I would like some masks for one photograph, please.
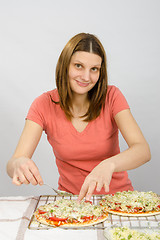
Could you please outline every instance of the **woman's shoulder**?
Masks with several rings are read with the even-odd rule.
[[[110,108],[114,114],[114,115],[120,111],[126,109],[130,108],[129,107],[128,103],[124,95],[119,88],[113,85],[109,85],[108,88],[106,100],[106,106],[110,107]]]
[[[107,93],[106,100],[110,100],[109,99],[114,97],[118,95],[120,92],[121,94],[121,92],[118,87],[117,87],[114,85],[108,85]]]
[[[59,97],[57,89],[55,89],[48,91],[44,92],[35,99],[39,102],[48,102],[53,101],[58,102],[59,101]]]
[[[59,99],[58,90],[56,89],[54,89],[43,93],[42,95],[44,95],[46,97],[51,98],[55,101],[59,101]]]
[[[108,85],[107,93],[112,93],[119,90],[119,88],[114,85]]]
[[[33,103],[32,101],[31,107],[37,108],[41,109],[49,107],[50,104],[54,102],[52,101],[58,102],[59,100],[58,93],[57,89],[55,89],[48,91],[44,92],[34,99]]]

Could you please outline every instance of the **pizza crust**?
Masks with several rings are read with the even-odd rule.
[[[83,223],[79,223],[75,224],[76,223],[73,224],[71,223],[64,225],[59,226],[63,228],[64,227],[73,228],[84,227],[96,225],[96,224],[104,222],[108,217],[108,215],[100,219],[95,220],[91,220],[87,223],[88,222]]]
[[[48,221],[41,216],[38,212],[37,210],[34,215],[37,221],[41,223],[42,224],[49,226],[56,227],[67,228],[65,227],[70,228],[74,228],[83,227],[92,226],[99,223],[104,222],[108,217],[108,213],[107,213],[100,218],[95,220],[90,220],[87,222],[88,221],[83,222],[71,223],[65,223],[61,225],[58,226],[54,224],[54,221],[48,220]]]
[[[104,209],[106,210],[104,211],[107,211],[109,213],[122,216],[124,216],[128,217],[126,216],[131,217],[143,217],[152,216],[160,214],[160,210],[159,212],[151,212],[141,213],[143,212],[137,213],[132,212],[134,213],[129,212],[131,213],[127,212],[123,212],[119,211],[119,212],[115,210]]]

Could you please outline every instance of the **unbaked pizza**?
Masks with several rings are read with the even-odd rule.
[[[151,229],[147,229],[147,227],[145,230],[131,229],[125,226],[126,227],[118,227],[114,228],[107,230],[109,229],[104,230],[104,236],[109,240],[128,240],[128,239],[135,240],[139,239],[144,240],[160,240],[160,232],[159,230],[155,231],[151,231]]]
[[[160,197],[155,193],[151,191],[147,192],[131,191],[125,191],[121,192],[116,192],[115,194],[111,194],[105,195],[105,197],[100,201],[100,205],[103,207],[104,211],[114,214],[126,216],[149,216],[153,215],[160,214]]]
[[[62,226],[60,227],[81,227],[93,225],[102,222],[106,220],[108,216],[108,212],[104,213],[103,208],[99,207],[101,206],[94,205],[89,201],[84,201],[79,202],[76,200],[61,199],[55,201],[51,203],[46,204],[39,207],[34,214],[35,217],[37,221],[43,224],[56,227]]]

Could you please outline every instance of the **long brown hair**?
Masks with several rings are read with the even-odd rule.
[[[101,43],[98,38],[94,35],[87,33],[80,33],[71,38],[62,51],[58,60],[56,68],[56,82],[57,88],[59,95],[59,102],[60,106],[64,111],[67,117],[70,121],[73,116],[70,110],[72,103],[72,92],[69,81],[68,76],[68,70],[72,55],[76,52],[79,51],[91,52],[98,55],[102,58],[102,62],[101,66],[99,79],[96,84],[88,93],[88,97],[90,105],[86,114],[81,117],[85,117],[85,121],[91,121],[99,116],[102,108],[104,105],[106,97],[108,81],[107,76],[106,60],[106,56],[105,51]],[[58,102],[52,101],[56,103]]]

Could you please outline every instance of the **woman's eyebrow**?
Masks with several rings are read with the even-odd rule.
[[[84,65],[84,63],[79,60],[75,60],[77,59],[73,60],[73,62],[76,62],[81,64]],[[101,67],[101,64],[94,64],[91,66],[100,67]]]

